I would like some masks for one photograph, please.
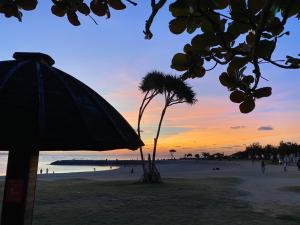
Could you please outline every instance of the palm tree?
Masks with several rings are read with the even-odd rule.
[[[144,97],[141,105],[139,110],[138,121],[138,126],[137,130],[140,137],[141,135],[141,120],[146,108],[149,104],[153,98],[159,94],[163,95],[165,100],[158,126],[155,138],[154,139],[154,145],[152,155],[152,160],[150,160],[151,165],[149,165],[150,171],[147,172],[146,170],[142,147],[140,147],[140,152],[143,165],[144,175],[143,180],[147,182],[160,182],[160,176],[158,171],[156,168],[155,163],[158,139],[159,137],[162,124],[167,108],[173,105],[184,103],[193,104],[196,102],[195,94],[190,86],[186,82],[179,78],[175,76],[163,74],[163,73],[158,71],[154,71],[147,74],[143,79],[139,87],[140,90],[144,93]]]
[[[171,157],[171,159],[175,159],[174,153],[175,155],[176,151],[175,149],[170,149],[172,150],[169,150]]]
[[[186,158],[191,158],[192,156],[191,152],[190,154],[189,152],[186,156],[188,157]]]
[[[158,181],[160,180],[160,176],[155,166],[155,160],[157,148],[158,139],[160,134],[162,123],[168,107],[178,104],[184,103],[193,104],[197,101],[195,97],[195,93],[192,89],[186,82],[179,78],[175,76],[169,75],[164,75],[164,79],[163,88],[161,93],[162,95],[163,93],[165,102],[161,114],[157,130],[156,136],[154,139],[154,143],[152,159],[152,175],[156,176]]]
[[[140,82],[139,88],[144,94],[144,95],[140,108],[139,107],[138,122],[137,129],[138,135],[141,139],[141,122],[144,112],[146,108],[154,97],[163,91],[163,85],[164,77],[163,73],[157,71],[153,71],[148,73],[145,77],[143,77],[141,84]],[[144,179],[146,179],[146,170],[145,163],[142,146],[139,148],[141,157],[143,170],[144,174]]]

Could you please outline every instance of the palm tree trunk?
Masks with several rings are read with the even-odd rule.
[[[155,162],[156,152],[158,140],[160,133],[162,122],[166,112],[167,107],[167,103],[162,111],[158,127],[156,137],[154,139],[153,155],[152,158],[152,171],[154,171],[155,167]]]
[[[140,126],[143,113],[145,108],[144,104],[146,100],[147,96],[149,92],[148,91],[145,95],[139,110],[138,121],[138,127],[137,129],[139,138],[141,138]],[[142,164],[142,168],[145,175],[146,170],[145,166],[145,162],[144,159],[142,146],[139,147]],[[146,105],[147,107],[147,104]]]
[[[142,164],[143,172],[145,173],[146,172],[145,165],[145,160],[144,159],[142,146],[140,146],[139,148]],[[141,117],[139,115],[138,128],[138,135],[141,139],[140,130],[140,121]]]
[[[137,130],[139,138],[141,138],[141,122],[143,114],[146,108],[151,101],[158,93],[157,92],[153,92],[150,96],[147,95],[151,92],[147,91],[144,97],[141,105],[139,109],[138,121]],[[142,163],[142,167],[144,175],[145,176],[147,172],[146,170],[145,161],[143,153],[143,149],[141,145],[139,148]]]

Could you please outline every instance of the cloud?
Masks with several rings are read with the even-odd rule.
[[[262,126],[257,129],[259,131],[269,131],[274,130],[274,128],[270,126]]]
[[[235,149],[245,147],[242,145],[229,145],[227,146],[221,146],[218,148],[223,149]]]
[[[230,128],[235,130],[236,129],[243,129],[247,127],[245,126],[231,126]]]

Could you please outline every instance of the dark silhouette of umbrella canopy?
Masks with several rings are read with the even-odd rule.
[[[28,146],[33,147],[39,150],[107,150],[128,148],[129,149],[136,149],[143,144],[132,127],[127,122],[112,106],[93,90],[78,80],[64,72],[52,66],[55,62],[50,56],[40,53],[14,53],[15,60],[5,61],[0,62],[0,149],[5,150],[14,149],[19,146]]]

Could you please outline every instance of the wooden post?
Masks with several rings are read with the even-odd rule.
[[[1,225],[32,225],[32,219],[34,203],[37,173],[39,151],[29,150],[25,148],[21,149],[16,149],[9,151],[5,185],[4,196],[2,210]]]

